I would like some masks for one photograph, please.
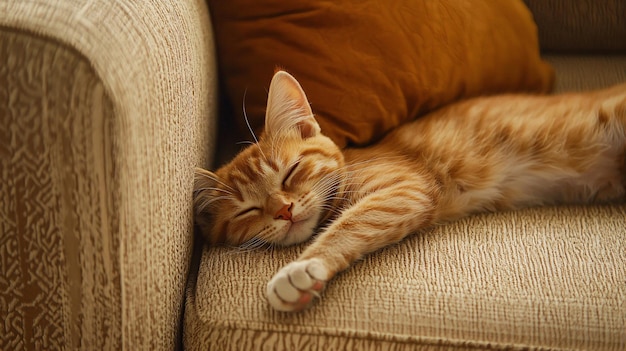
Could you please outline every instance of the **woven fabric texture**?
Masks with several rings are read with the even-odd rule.
[[[559,55],[553,54],[543,56],[546,60],[558,68],[558,71],[555,83],[555,91],[559,92],[568,91],[580,91],[596,89],[601,89],[610,86],[626,82],[626,55]]]
[[[111,148],[112,124],[112,104],[105,94],[101,83],[87,63],[68,50],[59,50],[58,45],[39,39],[15,33],[1,32],[0,37],[4,59],[1,81],[7,83],[2,90],[3,109],[1,125],[9,127],[0,129],[0,160],[2,167],[0,190],[4,200],[0,212],[0,277],[0,313],[9,323],[2,324],[0,348],[4,350],[35,349],[61,349],[65,346],[87,344],[100,348],[106,345],[119,349],[121,338],[121,307],[119,253],[119,234],[116,229],[118,198],[106,191],[115,188],[111,156],[103,151]]]
[[[0,326],[0,350],[172,350],[179,346],[184,293],[193,241],[192,211],[191,206],[193,166],[207,166],[212,153],[216,107],[216,79],[210,20],[206,4],[200,0],[170,2],[84,1],[0,1],[0,191],[0,313],[4,321]]]
[[[533,208],[515,212],[479,215],[417,234],[397,245],[372,254],[332,281],[319,302],[302,313],[286,314],[273,311],[263,297],[266,284],[280,267],[296,258],[303,246],[269,251],[243,252],[226,248],[206,248],[203,253],[196,283],[187,290],[184,339],[187,350],[475,350],[479,349],[594,350],[624,350],[626,343],[626,205],[607,206]],[[626,81],[626,62],[624,57],[589,57],[549,56],[545,58],[556,68],[558,91],[591,89]]]
[[[626,52],[626,2],[622,0],[572,0],[562,1],[524,0],[533,14],[539,28],[539,40],[544,51],[574,52],[578,53],[583,52]]]
[[[186,327],[186,345],[189,350],[321,350],[512,349],[516,348],[551,349],[622,350],[626,345],[626,311],[622,303],[626,298],[626,248],[626,206],[533,209],[512,213],[480,215],[416,235],[401,243],[367,257],[331,283],[319,303],[303,313],[286,314],[273,311],[263,297],[265,284],[280,267],[296,257],[303,247],[271,251],[239,252],[223,248],[212,248],[204,252],[195,294],[190,294],[187,304]]]

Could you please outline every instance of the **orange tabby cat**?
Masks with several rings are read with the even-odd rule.
[[[542,204],[606,202],[624,199],[626,182],[626,85],[593,93],[546,96],[509,95],[474,99],[452,105],[397,129],[369,148],[340,150],[331,140],[322,134],[299,83],[286,72],[277,72],[270,85],[264,133],[258,142],[245,149],[231,162],[215,172],[197,169],[194,194],[196,220],[208,241],[252,248],[264,245],[288,245],[302,242],[319,233],[298,259],[282,268],[267,285],[267,299],[276,310],[295,311],[307,307],[333,276],[364,255],[396,242],[423,228],[481,211],[507,210]]]

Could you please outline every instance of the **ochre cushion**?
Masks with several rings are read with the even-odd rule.
[[[241,126],[245,124],[241,107],[244,103],[251,124],[257,131],[262,126],[269,83],[276,67],[284,68],[299,80],[307,94],[324,133],[343,146],[350,144],[363,145],[380,137],[391,128],[459,98],[504,91],[548,92],[553,84],[553,70],[539,57],[537,31],[532,16],[522,1],[432,1],[402,0],[393,2],[376,0],[321,1],[317,0],[286,1],[280,0],[209,0],[214,22],[221,75],[234,110],[234,116]]]

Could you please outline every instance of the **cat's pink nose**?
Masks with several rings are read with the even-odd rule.
[[[291,204],[286,204],[275,213],[274,219],[291,220],[292,216],[292,213],[293,203],[289,203]]]

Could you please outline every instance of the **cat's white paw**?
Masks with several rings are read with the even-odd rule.
[[[318,297],[330,275],[328,270],[319,259],[308,259],[293,262],[283,267],[270,281],[267,286],[266,296],[271,306],[276,310],[289,312],[302,310],[308,306],[316,296]]]

